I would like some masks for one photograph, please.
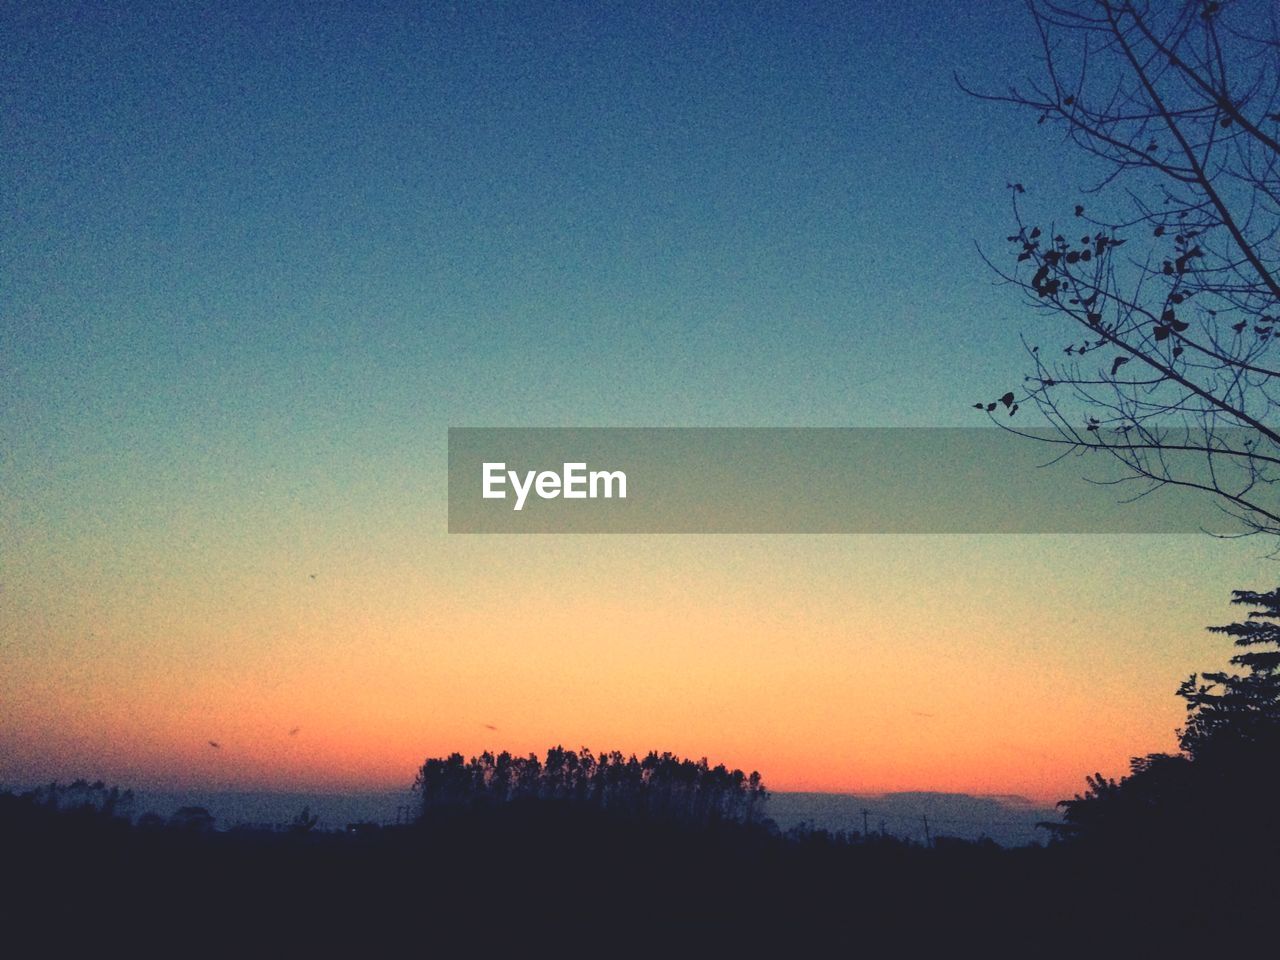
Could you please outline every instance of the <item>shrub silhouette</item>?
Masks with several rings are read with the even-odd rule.
[[[213,830],[215,825],[215,818],[207,809],[201,806],[183,806],[174,812],[169,819],[169,826],[174,829],[192,832],[204,832]]]

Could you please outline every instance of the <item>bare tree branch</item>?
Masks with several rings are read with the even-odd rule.
[[[1032,366],[1020,389],[975,405],[1006,430],[1020,409],[1035,409],[1054,430],[1047,439],[1069,451],[1110,456],[1125,466],[1127,478],[1148,483],[1140,497],[1167,485],[1210,493],[1242,524],[1244,532],[1280,535],[1280,347],[1280,94],[1280,45],[1273,33],[1259,33],[1256,3],[1195,0],[1160,5],[1131,0],[1027,0],[1036,31],[1039,76],[1003,92],[978,91],[957,78],[960,87],[980,99],[1029,111],[1040,125],[1056,126],[1097,168],[1096,178],[1068,219],[1038,226],[1023,215],[1025,187],[1011,183],[1015,231],[1009,238],[1014,264],[1006,269],[985,252],[981,255],[998,277],[1018,288],[1047,327],[1031,340],[1058,340],[1048,351],[1023,338]],[[1044,441],[1044,432],[1017,428],[1018,434]]]

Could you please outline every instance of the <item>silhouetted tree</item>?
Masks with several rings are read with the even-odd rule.
[[[1169,484],[1207,491],[1250,532],[1280,533],[1280,506],[1271,483],[1280,473],[1280,431],[1274,417],[1280,397],[1280,328],[1280,48],[1275,21],[1262,2],[1135,2],[1131,0],[1030,0],[1028,6],[1039,37],[1040,76],[1000,93],[966,90],[983,99],[1013,104],[1060,133],[1082,163],[1062,160],[1096,181],[1066,217],[1040,226],[1023,215],[1023,184],[1011,184],[1016,226],[1009,238],[1012,267],[992,266],[999,276],[1020,288],[1035,312],[1053,322],[1051,341],[1023,336],[1032,366],[1022,385],[978,406],[1010,430],[1009,416],[1033,405],[1054,429],[1033,435],[1075,451],[1102,451],[1120,461],[1136,496]]]
[[[1062,836],[1111,847],[1128,847],[1182,854],[1238,855],[1247,851],[1280,855],[1280,845],[1272,821],[1280,796],[1280,597],[1280,588],[1269,592],[1235,591],[1232,602],[1252,607],[1247,620],[1208,629],[1231,637],[1245,652],[1233,656],[1230,663],[1246,668],[1243,674],[1220,671],[1191,676],[1176,692],[1186,701],[1187,722],[1179,732],[1180,754],[1158,753],[1132,759],[1130,774],[1117,782],[1097,774],[1087,778],[1087,791],[1059,804],[1064,808],[1064,824],[1048,825]]]
[[[1211,759],[1217,755],[1232,755],[1241,750],[1280,748],[1280,624],[1280,588],[1268,592],[1234,591],[1232,603],[1252,607],[1244,621],[1208,628],[1213,632],[1232,637],[1234,645],[1246,651],[1231,657],[1230,664],[1245,668],[1245,673],[1210,672],[1192,676],[1179,688],[1179,694],[1186,702],[1189,717],[1180,733],[1180,747],[1191,759]]]

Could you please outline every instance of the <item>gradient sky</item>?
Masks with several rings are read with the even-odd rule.
[[[667,749],[761,770],[774,789],[944,789],[1061,798],[1096,769],[1118,775],[1130,755],[1173,746],[1179,680],[1226,657],[1202,626],[1230,620],[1229,590],[1275,585],[1265,543],[1192,537],[450,537],[443,531],[447,426],[974,425],[970,404],[1021,379],[1020,302],[992,281],[973,244],[1003,252],[1010,179],[1067,208],[1087,173],[1031,119],[970,101],[951,84],[953,70],[982,86],[1025,72],[1029,24],[1017,1],[978,4],[366,4],[4,4],[0,16],[0,189],[0,783],[89,775],[137,786],[381,787],[407,784],[424,756],[455,750]]]

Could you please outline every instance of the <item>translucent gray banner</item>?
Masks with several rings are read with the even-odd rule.
[[[448,438],[448,530],[453,533],[1188,533],[1229,526],[1213,497],[1170,485],[1127,503],[1151,484],[1122,480],[1132,473],[1106,451],[1060,458],[1064,448],[990,428],[450,428]]]

